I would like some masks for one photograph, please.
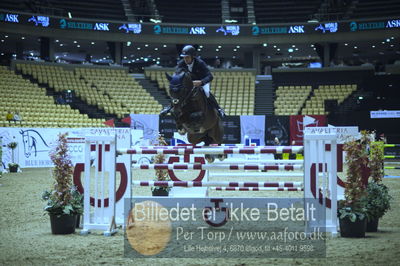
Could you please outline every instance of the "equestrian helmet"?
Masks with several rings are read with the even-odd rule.
[[[186,45],[182,50],[182,51],[180,56],[182,57],[186,56],[190,56],[194,57],[196,52],[196,49],[191,45]]]

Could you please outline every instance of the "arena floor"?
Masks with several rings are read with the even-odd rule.
[[[385,179],[384,183],[390,187],[390,192],[394,199],[392,203],[392,209],[381,219],[378,233],[367,233],[366,238],[358,239],[343,238],[339,237],[327,240],[327,257],[322,259],[232,259],[228,258],[220,259],[134,259],[124,258],[123,235],[122,231],[112,237],[104,237],[99,231],[86,236],[79,235],[79,228],[75,234],[62,236],[51,235],[49,217],[42,212],[44,203],[41,199],[42,192],[50,187],[52,181],[49,168],[43,169],[24,169],[23,173],[4,174],[0,181],[0,214],[0,265],[96,265],[100,264],[111,265],[195,265],[203,264],[216,265],[332,265],[340,264],[345,265],[397,265],[400,258],[400,198],[400,179]],[[253,192],[212,192],[211,196],[267,196],[271,197],[283,196],[282,192]],[[150,188],[134,188],[134,194],[150,195]],[[152,173],[146,173],[140,179],[151,179]],[[400,171],[391,170],[390,175],[400,175]],[[139,174],[134,172],[135,179]]]

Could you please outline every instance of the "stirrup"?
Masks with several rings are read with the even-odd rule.
[[[171,111],[172,107],[170,106],[168,106],[164,108],[160,113],[161,116],[165,116],[166,115]]]
[[[222,108],[218,108],[220,109],[217,109],[218,113],[220,117],[220,118],[224,118],[226,115],[223,109]]]

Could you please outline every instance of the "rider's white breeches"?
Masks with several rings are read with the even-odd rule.
[[[210,84],[208,83],[204,85],[203,86],[203,90],[205,94],[207,97],[208,99],[210,95]]]

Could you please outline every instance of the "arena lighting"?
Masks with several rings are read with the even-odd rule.
[[[76,42],[78,41],[73,41],[74,44],[78,43]]]
[[[278,46],[274,45],[273,48],[276,48]]]
[[[294,48],[297,46],[293,45],[291,46]]]
[[[168,46],[165,44],[162,46],[165,48]]]
[[[157,47],[153,49],[157,51],[159,49]]]
[[[237,50],[238,49],[234,49],[232,50],[236,52]]]
[[[26,37],[21,37],[22,40],[26,39],[24,38]]]
[[[220,44],[218,47],[219,48],[221,48]]]
[[[267,43],[263,43],[263,47],[267,47]]]
[[[64,45],[62,43],[58,45],[62,47]]]
[[[68,16],[71,20],[72,16],[71,12],[68,12]]]
[[[94,43],[96,42],[91,42],[92,45],[96,44]]]
[[[2,42],[4,42],[3,38],[1,41]]]
[[[5,38],[8,38],[8,35],[5,35]],[[392,36],[392,38],[393,38],[393,37]]]
[[[154,23],[161,23],[162,21],[158,19],[155,19],[151,18],[150,21]]]
[[[60,40],[55,40],[56,43],[60,42],[58,41]]]
[[[142,48],[138,47],[137,46],[137,50],[140,50]]]
[[[291,52],[295,51],[291,48],[289,48],[288,51],[289,53],[293,53]]]
[[[372,48],[375,48],[375,45],[372,45]]]
[[[314,47],[313,43],[312,45],[311,43],[310,47]]]
[[[145,47],[148,47],[150,45],[146,44],[145,43]]]
[[[77,47],[79,48],[80,46],[78,43]]]
[[[233,20],[228,19],[227,20],[226,18],[225,23],[236,23],[239,21],[232,19]]]
[[[235,47],[239,49],[241,47],[239,45]]]
[[[356,46],[354,46],[354,49],[358,49],[358,47]]]
[[[127,43],[128,48],[131,44],[131,42],[129,40]]]
[[[363,96],[359,96],[358,99],[361,100],[363,99]]]
[[[346,46],[348,46],[348,43],[343,44]]]
[[[199,48],[203,48],[202,44],[201,46],[200,44]]]
[[[389,37],[387,40],[386,38],[386,42],[390,42],[390,41]]]

